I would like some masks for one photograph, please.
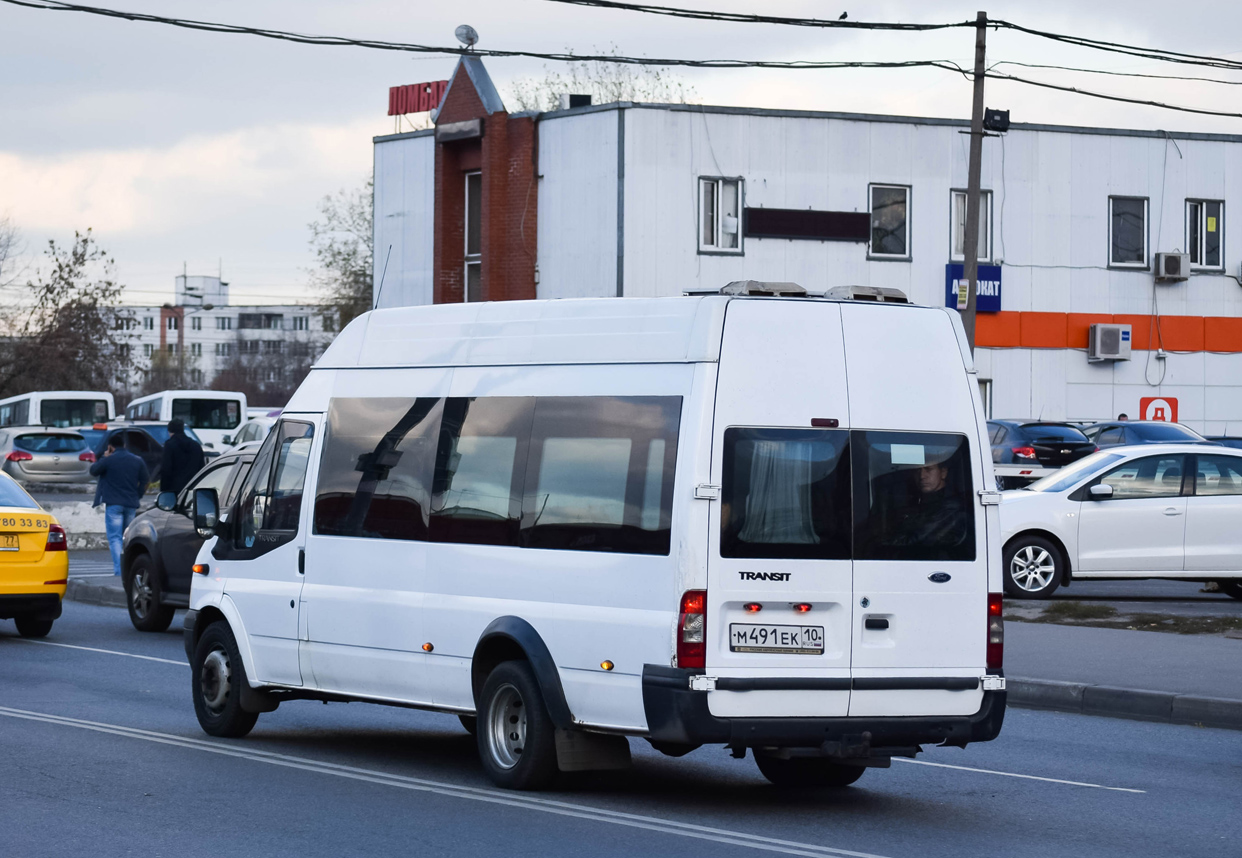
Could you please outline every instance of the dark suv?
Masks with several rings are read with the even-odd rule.
[[[988,423],[993,462],[997,464],[1013,464],[1055,468],[1061,467],[1095,452],[1097,446],[1077,427],[1064,423],[1033,420],[993,420]],[[999,477],[998,482],[1002,488],[1013,488],[1028,481],[1018,478]]]
[[[1127,445],[1158,444],[1172,443],[1177,444],[1195,443],[1206,444],[1212,443],[1196,432],[1180,424],[1161,421],[1109,421],[1085,427],[1083,431],[1099,448]]]
[[[140,513],[125,531],[123,543],[122,579],[131,621],[139,631],[164,631],[170,624],[177,607],[188,607],[194,560],[204,540],[195,531],[192,506],[194,490],[198,488],[215,488],[223,505],[232,501],[244,480],[259,445],[255,443],[210,460],[191,480],[179,495],[168,492],[159,494],[155,506]]]

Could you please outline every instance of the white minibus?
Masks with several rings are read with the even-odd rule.
[[[126,407],[126,419],[132,421],[155,421],[166,422],[178,417],[201,438],[205,448],[220,450],[230,445],[228,440],[240,424],[247,418],[247,398],[242,392],[206,390],[166,390],[132,400]]]
[[[970,352],[956,311],[909,305],[898,291],[851,287],[812,297],[795,285],[743,281],[710,296],[452,304],[376,310],[356,319],[338,336],[291,399],[228,509],[210,488],[194,492],[194,522],[203,538],[184,629],[196,716],[208,734],[239,737],[284,700],[368,701],[456,713],[474,734],[486,774],[504,788],[541,788],[561,772],[629,765],[631,736],[675,757],[712,743],[754,757],[762,774],[778,785],[837,787],[930,745],[961,747],[997,737],[1004,714],[999,525],[985,420]]]
[[[99,391],[36,391],[0,400],[0,426],[44,426],[60,428],[83,427],[112,420],[115,415],[114,399],[111,393]]]

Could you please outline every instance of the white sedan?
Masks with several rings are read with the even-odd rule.
[[[1003,540],[1004,584],[1008,596],[1026,599],[1045,598],[1070,579],[1172,578],[1219,582],[1221,589],[1235,598],[1242,598],[1242,450],[1200,445],[1172,444],[1109,448],[1082,459],[1025,488],[1003,493],[1000,515]]]

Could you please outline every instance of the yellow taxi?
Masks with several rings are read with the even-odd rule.
[[[60,615],[68,577],[68,558],[66,532],[54,517],[45,511],[19,484],[6,474],[0,472],[0,619],[15,619],[18,633],[24,637],[45,637],[50,631],[54,622]]]

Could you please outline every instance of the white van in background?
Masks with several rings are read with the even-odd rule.
[[[219,451],[230,445],[225,438],[230,437],[246,418],[247,402],[245,394],[240,392],[207,390],[166,390],[132,400],[126,407],[125,418],[131,421],[153,421],[166,422],[179,417],[202,439],[205,448]]]
[[[627,766],[631,735],[674,757],[710,743],[753,754],[767,779],[789,786],[842,786],[925,745],[963,746],[997,737],[1004,713],[999,525],[985,420],[970,355],[956,312],[908,305],[897,290],[854,288],[813,298],[795,285],[745,281],[711,296],[476,303],[377,310],[352,321],[312,369],[261,448],[233,506],[219,511],[213,490],[195,492],[195,524],[208,539],[198,557],[185,633],[198,722],[212,736],[241,736],[283,700],[361,700],[455,712],[476,736],[485,770],[502,787],[539,788],[561,771]]]
[[[115,415],[114,399],[111,393],[99,391],[36,391],[0,400],[0,426],[41,426],[61,428],[80,427],[111,421]]]

